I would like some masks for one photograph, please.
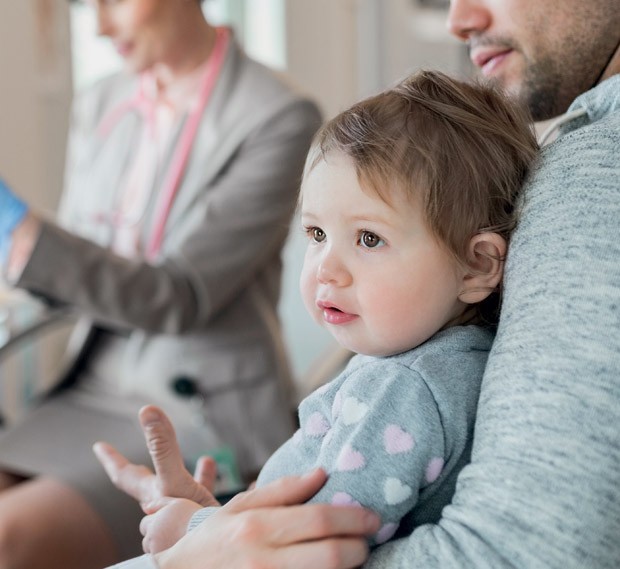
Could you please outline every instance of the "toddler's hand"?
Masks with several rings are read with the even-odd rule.
[[[137,500],[147,515],[151,513],[148,508],[149,504],[157,503],[161,498],[185,498],[203,506],[218,506],[219,504],[210,491],[215,477],[215,464],[213,460],[205,459],[199,463],[197,474],[200,479],[194,479],[184,466],[182,455],[175,437],[174,429],[168,418],[162,410],[154,406],[147,406],[140,411],[140,421],[155,470],[154,474],[147,466],[133,464],[112,446],[106,443],[97,443],[93,450],[115,486]]]
[[[185,535],[189,521],[194,513],[201,508],[201,505],[189,500],[181,498],[171,498],[165,497],[154,503],[147,505],[146,510],[153,513],[143,518],[140,524],[140,531],[143,536],[142,546],[145,553],[157,553],[169,548]]]

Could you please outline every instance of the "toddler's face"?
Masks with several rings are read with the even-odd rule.
[[[309,173],[302,184],[302,223],[309,239],[301,279],[301,290],[306,308],[317,322],[328,329],[339,343],[352,351],[369,355],[384,356],[402,352],[421,344],[462,312],[465,306],[457,298],[462,288],[463,273],[451,255],[440,246],[427,227],[421,210],[416,201],[395,195],[390,206],[372,192],[364,192],[360,186],[353,163],[348,157],[332,153]]]

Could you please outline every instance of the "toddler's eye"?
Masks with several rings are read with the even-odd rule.
[[[368,248],[376,248],[380,246],[384,245],[384,241],[380,237],[373,233],[368,231],[362,231],[360,237],[360,243],[363,247]]]
[[[323,230],[317,227],[309,228],[309,232],[312,238],[315,242],[320,243],[324,241],[326,237],[326,236]]]

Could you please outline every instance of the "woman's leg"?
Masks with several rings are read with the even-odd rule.
[[[19,483],[23,482],[26,478],[21,476],[3,472],[0,472],[0,492],[7,489],[12,487]]]
[[[0,569],[98,569],[106,567],[119,561],[114,543],[103,521],[82,496],[66,485],[48,478],[35,478],[18,484],[0,492]],[[0,485],[11,480],[5,475],[0,475]]]

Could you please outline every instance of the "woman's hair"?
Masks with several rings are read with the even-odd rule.
[[[358,103],[326,123],[316,135],[305,167],[304,177],[331,152],[339,152],[352,158],[362,189],[372,190],[389,203],[391,192],[402,191],[421,199],[429,229],[460,262],[468,265],[468,244],[474,235],[481,232],[496,232],[507,240],[516,223],[515,203],[529,168],[537,154],[538,147],[529,115],[516,103],[510,101],[494,88],[479,82],[467,83],[434,71],[421,71],[400,82],[392,88]],[[497,294],[495,298],[479,308],[484,319],[495,322],[499,303]]]

